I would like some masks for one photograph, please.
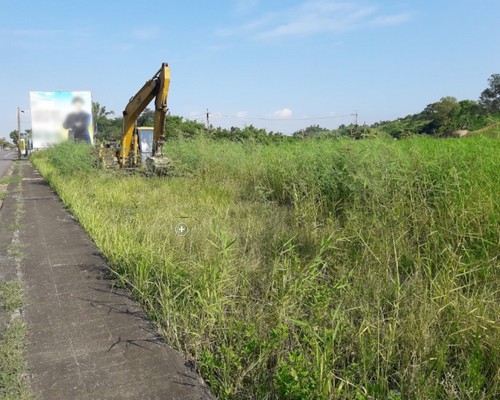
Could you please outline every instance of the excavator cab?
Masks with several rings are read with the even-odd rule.
[[[138,127],[137,129],[139,144],[138,148],[140,155],[141,164],[145,164],[148,158],[151,158],[153,155],[154,132],[154,128],[150,127]]]

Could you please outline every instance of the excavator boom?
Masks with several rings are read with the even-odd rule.
[[[143,86],[130,100],[123,112],[123,132],[119,156],[119,163],[122,168],[128,166],[135,167],[140,163],[138,140],[136,132],[136,122],[140,115],[146,108],[153,99],[155,99],[154,132],[152,153],[153,157],[157,156],[161,156],[161,147],[163,139],[163,134],[167,109],[167,103],[170,81],[170,69],[167,63],[163,63],[159,71],[149,80]]]

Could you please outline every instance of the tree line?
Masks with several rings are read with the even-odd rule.
[[[421,112],[391,121],[383,121],[368,125],[353,124],[340,126],[336,129],[326,129],[316,124],[295,132],[290,136],[249,125],[242,128],[236,127],[226,128],[207,126],[202,123],[174,115],[166,116],[165,135],[167,139],[204,137],[214,139],[237,141],[254,141],[266,143],[299,139],[316,138],[348,137],[356,139],[360,139],[383,135],[399,138],[417,134],[423,134],[437,136],[443,136],[450,132],[458,130],[465,130],[474,131],[500,122],[500,74],[492,74],[488,81],[488,86],[480,95],[479,100],[458,100],[451,96],[444,97],[437,102],[430,104]],[[98,102],[93,102],[92,109],[95,137],[100,142],[119,140],[122,135],[122,117],[109,110]],[[146,109],[140,116],[138,120],[138,126],[154,126],[154,110]],[[13,130],[10,134],[13,143],[17,144],[18,132]],[[4,142],[0,142],[0,146],[6,146]]]
[[[488,86],[480,95],[478,100],[459,100],[450,96],[444,97],[437,102],[430,104],[421,112],[391,121],[383,121],[367,126],[351,125],[347,126],[341,125],[338,129],[328,130],[317,125],[309,127],[294,134],[299,137],[316,137],[349,136],[357,139],[382,134],[388,135],[395,138],[400,138],[411,135],[422,134],[437,136],[445,136],[449,133],[459,130],[475,131],[492,125],[500,123],[500,74],[492,74],[488,81]]]
[[[368,138],[380,135],[386,135],[396,138],[417,134],[423,134],[437,136],[443,136],[450,132],[461,130],[474,131],[500,122],[500,74],[492,74],[488,81],[488,86],[480,95],[479,100],[458,100],[454,97],[448,96],[443,98],[437,102],[430,104],[421,112],[391,121],[381,121],[368,126],[355,124],[342,125],[335,129],[327,129],[317,125],[313,125],[293,133],[291,137],[278,132],[272,132],[249,125],[242,128],[232,127],[228,129],[219,127],[208,127],[202,123],[186,119],[180,116],[170,115],[166,117],[165,133],[166,139],[204,137],[223,140],[242,141],[252,140],[260,142],[284,141],[292,139],[307,138],[349,137],[356,139]],[[94,112],[95,130],[99,140],[117,140],[121,137],[122,117],[112,117],[114,113],[109,111],[98,103],[94,103]],[[154,119],[154,110],[146,109],[138,119],[138,126],[152,126]]]

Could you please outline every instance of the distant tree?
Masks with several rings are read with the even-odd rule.
[[[372,125],[372,128],[377,129],[386,134],[398,139],[404,136],[408,129],[406,125],[403,121],[399,120],[393,121],[386,121],[379,123],[381,124],[376,124]]]
[[[152,127],[154,124],[154,116],[155,112],[152,110],[148,108],[146,108],[141,114],[138,119],[136,124],[140,127]]]
[[[207,134],[207,129],[204,124],[196,121],[188,120],[184,120],[184,118],[180,116],[172,115],[168,115],[166,118],[165,131],[165,137],[168,139],[172,139],[184,137],[185,138],[193,138],[205,135]]]
[[[457,122],[458,128],[472,130],[479,129],[487,125],[487,119],[481,111],[481,107],[476,101],[470,100],[463,100],[459,102],[459,112],[457,118]]]
[[[268,134],[266,130],[265,129],[257,128],[252,125],[246,125],[241,131],[241,137],[239,137],[243,140],[249,140],[262,142],[266,142]]]
[[[294,132],[292,136],[297,137],[303,138],[312,137],[318,137],[327,132],[329,132],[329,130],[318,125],[312,125],[304,129]]]
[[[165,126],[164,136],[168,139],[177,138],[182,136],[182,127],[183,119],[181,116],[171,115],[167,115],[166,119]]]
[[[184,120],[181,126],[182,135],[185,137],[189,138],[193,138],[205,135],[207,131],[207,129],[204,124],[201,123],[196,121],[188,120]]]
[[[103,132],[103,135],[101,135],[101,130],[105,131],[105,129],[109,124],[109,118],[107,118],[115,113],[112,111],[108,111],[105,106],[101,106],[99,102],[92,102],[92,112],[94,127],[94,134],[96,138],[103,139],[107,132]]]
[[[4,150],[10,147],[11,147],[11,143],[4,138],[0,138],[0,149],[2,149]]]
[[[460,128],[456,123],[460,110],[460,105],[455,97],[448,96],[442,98],[439,102],[433,103],[429,105],[424,109],[423,113],[430,121],[425,129],[426,133],[437,133]]]
[[[123,134],[122,130],[123,126],[123,118],[117,117],[118,118],[108,119],[105,127],[101,130],[100,137],[106,140],[120,140]]]
[[[480,105],[486,109],[490,113],[500,113],[500,74],[492,74],[488,81],[489,87],[482,92],[479,101]]]
[[[19,133],[17,130],[14,130],[10,132],[9,136],[14,144],[17,146],[18,145]]]

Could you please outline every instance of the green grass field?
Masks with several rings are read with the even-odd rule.
[[[500,142],[496,139],[479,136],[462,140],[422,138],[402,140],[315,140],[266,145],[195,140],[169,143],[167,152],[178,164],[171,178],[148,178],[92,169],[88,148],[67,143],[35,156],[33,161],[102,250],[122,282],[128,284],[170,343],[191,358],[220,399],[494,399],[500,392],[499,280]],[[187,237],[176,236],[173,227],[182,220],[191,228]]]

